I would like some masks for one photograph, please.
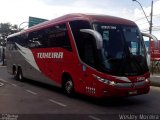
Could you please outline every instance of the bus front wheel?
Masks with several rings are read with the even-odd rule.
[[[65,94],[70,97],[72,97],[74,94],[74,85],[71,79],[69,78],[67,79],[66,79],[63,86]]]

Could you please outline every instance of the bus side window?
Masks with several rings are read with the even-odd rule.
[[[60,47],[65,49],[69,51],[72,51],[72,49],[68,33],[67,29],[65,24],[59,24],[61,25],[57,25],[52,27],[45,30],[47,35],[48,41],[48,46],[51,47]]]
[[[38,48],[43,46],[42,42],[43,34],[41,31],[37,31],[29,33],[28,42],[28,47],[31,48]]]
[[[18,41],[17,40],[18,44],[19,44],[24,47],[27,47],[28,41],[28,34],[27,33],[25,34],[20,35]]]

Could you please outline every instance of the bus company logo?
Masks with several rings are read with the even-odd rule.
[[[63,58],[63,52],[40,52],[42,53],[37,53],[37,58],[44,59],[44,58],[48,58],[61,59]]]

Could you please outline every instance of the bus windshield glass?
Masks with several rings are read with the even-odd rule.
[[[143,39],[137,27],[135,26],[114,25],[111,25],[103,23],[95,23],[97,24],[93,24],[94,29],[99,32],[102,36],[103,40],[103,48],[101,51],[101,55],[100,55],[102,59],[101,60],[100,66],[101,70],[105,71],[110,74],[115,75],[123,76],[132,75],[139,75],[144,73],[149,70],[148,69],[146,58],[146,53],[144,44]]]

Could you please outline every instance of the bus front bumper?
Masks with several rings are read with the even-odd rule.
[[[106,97],[119,97],[132,96],[144,94],[147,94],[149,92],[150,88],[150,82],[141,81],[143,82],[129,83],[127,85],[123,83],[118,83],[117,85],[113,86],[107,86],[100,90],[99,93],[100,95],[97,96]]]

